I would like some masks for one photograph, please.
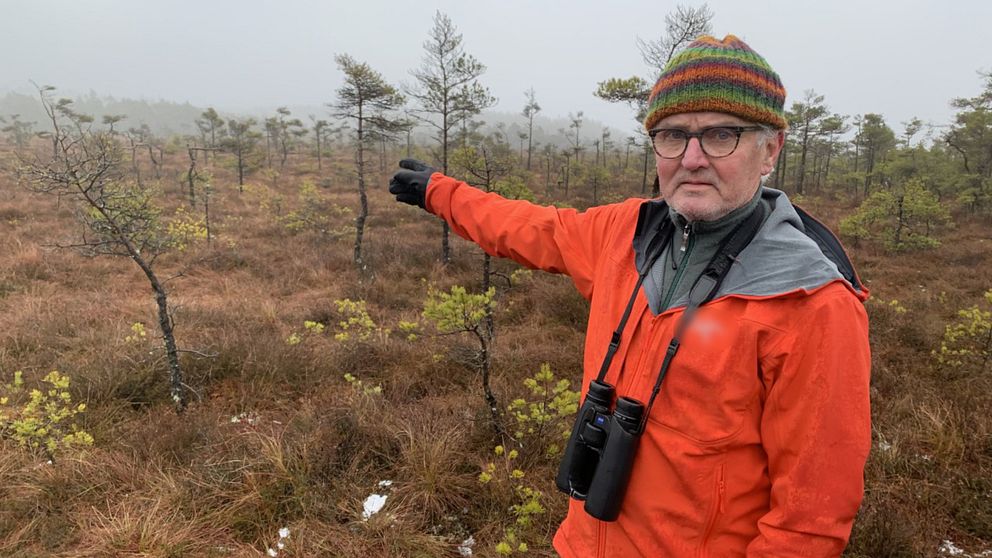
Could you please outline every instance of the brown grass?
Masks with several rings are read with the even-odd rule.
[[[438,265],[440,224],[417,209],[396,204],[385,190],[388,172],[372,178],[366,252],[371,272],[358,273],[351,264],[352,235],[291,234],[278,221],[272,200],[281,196],[281,216],[298,207],[297,188],[304,178],[313,179],[328,203],[356,207],[347,154],[339,155],[318,178],[309,161],[294,162],[277,176],[252,175],[248,191],[239,195],[230,168],[213,166],[215,241],[160,260],[162,276],[183,275],[169,283],[179,343],[186,350],[181,359],[194,397],[183,417],[172,413],[150,290],[135,267],[124,259],[89,258],[47,246],[70,239],[78,230],[66,205],[21,191],[4,175],[0,214],[0,374],[6,382],[14,370],[24,370],[31,382],[53,368],[71,375],[75,399],[89,404],[80,424],[96,437],[96,447],[49,464],[0,439],[0,556],[263,556],[282,526],[292,529],[284,556],[457,556],[456,545],[473,534],[476,556],[488,556],[513,518],[507,509],[514,497],[505,488],[479,486],[477,475],[493,457],[493,439],[476,374],[466,362],[472,340],[422,334],[412,343],[396,331],[397,321],[418,319],[428,283],[442,290],[456,284],[480,288],[481,251],[463,240],[453,239],[455,262],[447,270]],[[853,257],[876,300],[869,304],[873,358],[872,396],[875,445],[868,464],[866,497],[847,556],[931,556],[945,537],[974,552],[992,545],[992,430],[990,377],[939,369],[930,354],[957,309],[977,303],[982,292],[992,287],[992,263],[986,223],[964,220],[937,251],[897,257],[867,245],[852,248]],[[588,309],[567,278],[536,274],[511,288],[500,278],[493,386],[502,405],[525,393],[520,383],[548,361],[557,377],[578,378]],[[541,490],[547,513],[532,530],[531,555],[550,556],[550,538],[567,504],[552,485],[556,461],[530,453],[523,459],[527,484]],[[368,340],[342,343],[332,339],[338,316],[334,299],[365,299],[372,319],[384,330]],[[382,480],[393,480],[383,512],[363,521],[361,504]],[[163,205],[172,208],[186,203],[181,185],[169,178],[160,184]],[[323,322],[329,330],[290,346],[285,340],[308,320]],[[827,199],[807,202],[832,226],[848,210]],[[149,338],[138,343],[124,341],[135,321],[145,324]],[[346,372],[382,391],[366,393],[343,380]],[[349,226],[351,215],[328,212],[337,230]],[[176,154],[163,176],[173,177],[184,163]],[[507,276],[518,266],[497,260],[494,269]],[[888,302],[894,298],[908,311],[898,314]],[[254,423],[230,421],[242,413]],[[632,180],[627,195],[640,187]]]

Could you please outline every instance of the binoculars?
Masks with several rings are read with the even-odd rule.
[[[617,398],[614,406],[615,388],[611,385],[594,379],[589,385],[586,397],[579,411],[556,478],[556,486],[572,498],[585,501],[584,508],[589,515],[604,521],[616,521],[629,479],[634,458],[641,434],[641,420],[644,413],[644,405],[638,401],[625,397]]]

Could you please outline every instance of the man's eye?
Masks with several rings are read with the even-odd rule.
[[[722,142],[726,141],[730,141],[735,136],[734,131],[728,128],[715,128],[706,131],[707,136],[714,140]]]
[[[662,138],[666,141],[684,141],[686,137],[686,133],[681,130],[665,130],[661,132]]]

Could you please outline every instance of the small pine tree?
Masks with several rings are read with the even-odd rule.
[[[489,408],[494,429],[499,436],[504,434],[500,420],[498,404],[490,385],[491,359],[491,338],[487,330],[486,321],[494,306],[495,288],[490,288],[483,294],[469,294],[464,287],[452,286],[450,293],[441,292],[431,289],[425,302],[423,313],[424,318],[433,323],[440,333],[447,334],[464,332],[472,334],[479,341],[478,364],[485,399]]]
[[[187,387],[184,382],[165,282],[160,280],[155,269],[156,257],[172,249],[159,220],[160,210],[154,202],[153,192],[125,179],[122,164],[122,146],[115,132],[92,129],[93,117],[75,112],[71,99],[52,99],[52,87],[39,88],[40,101],[53,130],[47,134],[52,142],[51,159],[21,158],[17,169],[19,181],[29,190],[71,200],[85,229],[81,240],[70,247],[88,254],[127,258],[141,269],[153,291],[158,309],[158,319],[168,363],[171,397],[178,413],[185,409]]]
[[[343,86],[337,91],[338,99],[332,106],[334,115],[353,123],[355,139],[355,165],[360,207],[355,223],[354,263],[361,271],[366,268],[363,252],[363,241],[366,221],[369,213],[366,185],[369,163],[366,159],[366,154],[377,142],[392,138],[394,134],[400,131],[400,127],[391,113],[401,107],[405,100],[398,90],[387,83],[381,75],[365,63],[360,63],[347,54],[340,54],[334,58],[345,77]]]
[[[938,229],[951,224],[950,214],[933,193],[926,189],[919,179],[910,179],[898,188],[876,191],[867,198],[853,215],[843,219],[839,225],[842,235],[858,240],[882,241],[887,249],[897,251],[936,247],[940,245],[939,240],[931,235]]]
[[[494,549],[498,555],[525,554],[529,549],[526,539],[534,539],[534,527],[538,526],[536,519],[547,512],[541,503],[542,492],[525,485],[526,473],[515,464],[520,454],[517,450],[507,451],[501,444],[494,448],[495,459],[487,464],[478,477],[478,482],[489,490],[497,500],[508,500],[512,502],[506,509],[510,512],[512,523],[503,529],[503,536]]]

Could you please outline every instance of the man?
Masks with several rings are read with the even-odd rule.
[[[591,305],[584,357],[584,387],[600,375],[617,393],[649,405],[617,521],[597,521],[575,497],[553,543],[562,557],[839,556],[846,544],[863,492],[863,469],[870,448],[869,357],[866,314],[861,304],[868,296],[836,239],[820,224],[791,205],[784,193],[760,186],[783,146],[785,90],[767,62],[734,35],[720,40],[707,36],[696,40],[670,62],[651,93],[645,125],[654,143],[662,200],[633,200],[580,212],[507,200],[478,190],[413,161],[403,161],[389,188],[400,201],[416,204],[445,219],[458,234],[477,243],[490,254],[509,257],[529,267],[568,274]],[[712,297],[706,300],[692,289],[713,267],[720,268]],[[629,315],[611,359],[610,340],[629,304]],[[743,250],[726,255],[730,237],[745,237]]]

